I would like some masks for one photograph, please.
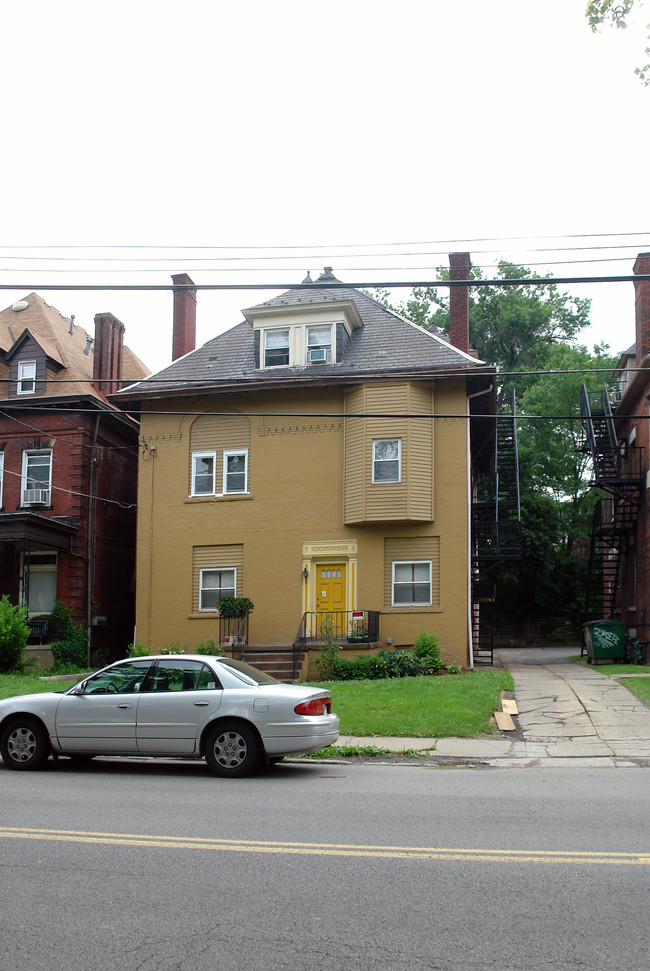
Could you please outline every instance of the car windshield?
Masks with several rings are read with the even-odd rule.
[[[230,669],[239,677],[243,680],[247,680],[256,684],[279,684],[280,682],[275,678],[259,670],[245,662],[235,659],[220,658],[219,663]]]

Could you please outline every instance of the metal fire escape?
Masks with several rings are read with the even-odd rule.
[[[594,613],[604,618],[610,618],[621,609],[620,597],[622,564],[634,531],[643,492],[643,481],[640,474],[639,449],[628,447],[627,443],[618,442],[608,391],[604,388],[597,403],[591,402],[584,384],[581,393],[581,410],[586,449],[592,454],[594,484],[602,493],[595,508],[592,523],[587,584],[585,600],[585,620],[594,619]]]
[[[515,399],[514,394],[505,409],[501,404],[495,423],[495,432],[492,444],[493,452],[492,473],[480,477],[476,484],[472,513],[472,541],[473,545],[472,578],[472,626],[475,663],[493,664],[494,605],[496,590],[496,576],[498,568],[505,560],[519,559],[521,551],[521,528],[519,475]]]

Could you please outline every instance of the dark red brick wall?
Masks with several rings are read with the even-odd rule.
[[[92,654],[97,663],[124,656],[126,647],[132,640],[134,621],[134,580],[137,471],[137,436],[135,430],[108,424],[105,419],[100,424],[96,446],[92,448],[96,426],[96,414],[85,415],[72,412],[51,413],[45,410],[37,412],[12,413],[18,420],[0,418],[0,440],[4,441],[5,462],[3,512],[23,511],[20,494],[23,450],[27,448],[48,448],[52,439],[52,508],[39,508],[40,514],[73,523],[77,527],[68,550],[58,552],[57,597],[70,607],[75,623],[86,622],[89,581],[94,611],[108,619],[105,627],[92,626]],[[18,595],[15,543],[5,542],[0,561],[0,593],[6,593],[15,601]],[[93,488],[91,465],[95,462],[95,483]],[[92,502],[91,491],[99,497]]]

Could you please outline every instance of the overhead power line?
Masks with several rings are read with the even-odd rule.
[[[336,289],[385,289],[442,287],[453,288],[537,286],[630,282],[650,280],[650,274],[625,274],[621,275],[583,276],[500,279],[441,280],[435,279],[415,280],[343,282],[281,283],[277,282],[193,284],[55,284],[38,282],[28,283],[22,282],[0,283],[0,290],[31,290],[81,292],[85,291],[102,292],[118,291],[131,292],[183,291],[280,290],[322,289],[330,291]]]

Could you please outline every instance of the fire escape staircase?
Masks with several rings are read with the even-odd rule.
[[[478,478],[472,509],[472,625],[474,662],[478,664],[493,664],[494,606],[496,591],[496,576],[498,569],[504,561],[518,559],[521,554],[521,519],[515,399],[513,394],[512,401],[504,410],[502,406],[496,418],[493,445],[493,473]]]
[[[591,401],[584,384],[581,393],[581,411],[586,450],[591,453],[593,468],[593,483],[602,493],[595,507],[592,522],[587,583],[585,601],[585,620],[595,619],[594,612],[604,619],[611,618],[620,608],[621,571],[630,538],[633,534],[643,493],[643,481],[640,473],[639,450],[617,441],[615,426],[608,391],[604,388],[596,405]]]

